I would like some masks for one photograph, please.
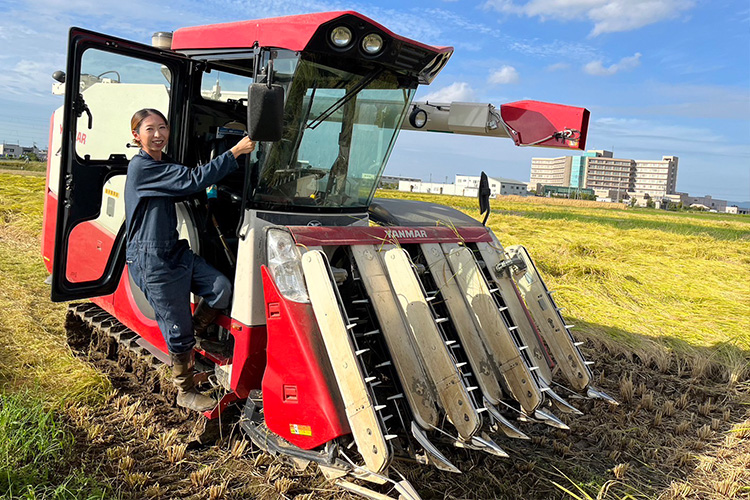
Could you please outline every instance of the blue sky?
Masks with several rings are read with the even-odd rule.
[[[335,0],[239,0],[154,2],[145,0],[118,1],[58,0],[0,0],[0,140],[47,146],[49,116],[61,103],[61,97],[51,95],[52,72],[65,66],[68,27],[78,26],[149,44],[151,33],[187,26],[329,10],[357,10],[398,33],[429,44],[455,46],[455,56],[431,86],[420,88],[416,99],[475,101],[499,104],[524,99],[533,99],[586,107],[592,112],[587,149],[612,149],[618,158],[659,159],[664,155],[679,156],[678,191],[736,201],[750,200],[750,4],[746,1],[677,0],[452,0],[343,2]],[[493,176],[528,180],[531,156],[553,157],[566,153],[548,149],[514,147],[509,140],[404,132],[400,137],[385,173],[451,182],[455,173],[477,174],[482,170]]]

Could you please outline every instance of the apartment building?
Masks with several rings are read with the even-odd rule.
[[[663,156],[661,160],[639,160],[615,158],[612,151],[602,150],[590,150],[580,156],[551,158],[532,158],[531,173],[529,187],[540,193],[544,190],[543,186],[558,186],[594,190],[598,196],[616,201],[627,199],[632,195],[660,199],[676,191],[678,158],[674,156]]]
[[[612,157],[610,151],[608,156],[592,156],[585,159],[586,165],[583,184],[585,188],[592,189],[596,192],[608,192],[607,197],[611,197],[610,193],[615,193],[615,201],[619,201],[623,199],[627,198],[627,192],[634,191],[635,185],[635,174],[636,164],[634,160],[617,158]]]
[[[652,160],[635,160],[636,165],[634,191],[640,194],[648,194],[650,197],[659,199],[663,198],[668,194],[672,194],[676,192],[676,183],[678,164],[678,157],[674,156],[663,156],[662,161]]]
[[[570,182],[572,163],[575,157],[565,156],[567,157],[547,158],[532,158],[530,181],[528,184],[529,188],[539,192],[543,186],[569,186]]]

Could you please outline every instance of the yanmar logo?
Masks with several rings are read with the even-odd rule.
[[[413,229],[403,229],[401,230],[386,230],[386,236],[389,238],[396,238],[394,239],[403,238],[427,238],[428,236],[426,230]]]

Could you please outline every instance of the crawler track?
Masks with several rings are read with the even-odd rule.
[[[318,490],[317,498],[342,498],[341,492],[325,486],[322,478],[311,469],[306,474],[294,473],[291,466],[267,454],[255,451],[241,436],[235,415],[227,415],[220,426],[195,413],[176,406],[176,392],[170,383],[168,367],[135,343],[137,335],[93,303],[70,304],[66,320],[67,341],[77,356],[86,359],[109,377],[114,388],[113,398],[98,407],[72,407],[68,413],[76,435],[76,444],[81,466],[97,477],[109,483],[122,498],[232,498],[275,497]]]

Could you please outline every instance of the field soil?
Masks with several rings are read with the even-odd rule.
[[[588,359],[596,360],[597,386],[619,399],[620,405],[568,397],[585,415],[561,417],[572,429],[564,432],[539,424],[519,424],[532,440],[522,441],[496,436],[496,442],[510,454],[510,459],[499,459],[475,452],[449,449],[448,458],[464,472],[459,476],[401,462],[394,467],[412,482],[423,498],[535,498],[660,498],[664,499],[747,498],[750,492],[750,385],[745,383],[729,389],[719,373],[702,373],[697,379],[679,357],[646,364],[639,358],[589,338],[582,347]],[[76,406],[68,410],[69,422],[76,430],[77,453],[83,466],[116,487],[122,498],[355,498],[326,483],[313,465],[301,472],[284,461],[257,450],[243,438],[230,417],[221,437],[215,445],[201,446],[192,441],[195,418],[175,406],[172,399],[156,393],[163,372],[145,372],[125,363],[105,359],[99,352],[90,349],[77,351],[110,378],[116,390],[108,401],[95,408]]]

